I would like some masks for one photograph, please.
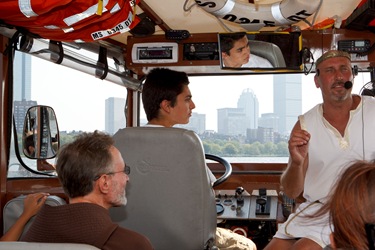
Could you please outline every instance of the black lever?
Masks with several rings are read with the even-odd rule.
[[[242,193],[243,195],[244,189],[243,187],[237,187],[235,191],[235,196],[237,200],[237,205],[238,207],[242,207],[244,204],[244,199]]]
[[[260,190],[259,188],[259,195],[256,200],[256,215],[270,215],[270,197],[267,196],[267,191],[265,188],[261,188]]]

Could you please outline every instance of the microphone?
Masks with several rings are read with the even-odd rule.
[[[346,81],[344,84],[344,88],[347,89],[351,89],[353,85],[354,84],[350,81]]]

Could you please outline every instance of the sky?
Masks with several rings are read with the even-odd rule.
[[[105,99],[112,97],[126,98],[126,89],[116,84],[98,79],[93,76],[59,65],[38,58],[32,57],[32,100],[37,99],[39,104],[49,105],[54,108],[56,113],[60,131],[84,130],[82,131],[104,130],[105,126]],[[253,90],[259,101],[259,114],[273,112],[273,79],[272,75],[246,75],[233,78],[226,76],[198,77],[190,77],[190,87],[196,107],[195,112],[202,114],[206,114],[206,130],[217,130],[216,125],[217,120],[216,116],[218,108],[236,107],[238,98],[245,89],[249,88]],[[305,112],[322,101],[321,97],[320,90],[315,87],[312,74],[307,76],[302,74],[302,112]],[[367,83],[370,78],[369,73],[364,78],[358,75],[354,81],[353,93],[358,93],[363,83]],[[60,85],[64,87],[60,89],[55,88]],[[146,118],[142,114],[140,118]],[[79,102],[72,101],[79,100]]]
[[[31,100],[38,100],[38,104],[48,105],[54,108],[59,126],[60,131],[82,130],[83,131],[104,130],[105,126],[105,99],[112,97],[126,98],[127,92],[125,88],[107,81],[101,80],[85,73],[70,69],[64,66],[55,64],[38,58],[32,57],[32,81]],[[63,88],[56,88],[60,86]]]

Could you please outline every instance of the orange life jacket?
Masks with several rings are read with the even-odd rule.
[[[89,42],[102,39],[107,38],[116,34],[127,32],[138,24],[139,20],[135,13],[136,6],[140,0],[41,0],[2,0],[0,3],[0,19],[6,23],[6,24],[24,28],[33,33],[47,39],[62,41]]]

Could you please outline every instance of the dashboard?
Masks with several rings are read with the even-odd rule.
[[[278,194],[276,190],[267,189],[263,188],[254,190],[250,193],[242,187],[238,187],[235,189],[231,189],[215,190],[217,217],[218,227],[224,227],[253,240],[260,249],[266,245],[271,240],[277,229],[278,199]]]

